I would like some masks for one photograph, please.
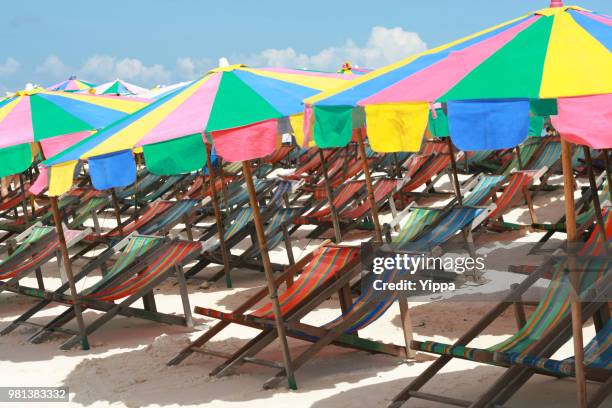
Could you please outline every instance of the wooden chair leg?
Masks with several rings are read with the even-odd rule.
[[[404,336],[406,351],[406,357],[412,359],[416,358],[416,352],[412,349],[410,345],[413,338],[413,333],[412,322],[409,310],[409,306],[406,298],[400,297],[398,300],[400,311],[400,316],[401,324]]]
[[[526,322],[526,314],[519,294],[519,299],[513,302],[514,312],[518,330],[525,326]],[[516,283],[511,285],[511,289],[514,291],[518,285]]]
[[[178,283],[186,324],[189,327],[194,327],[194,323],[192,314],[188,295],[188,291],[185,277],[182,265],[175,265],[175,272]]]

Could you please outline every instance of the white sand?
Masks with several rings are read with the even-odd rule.
[[[382,407],[431,363],[432,357],[421,353],[416,361],[404,362],[388,356],[374,355],[329,346],[296,373],[299,391],[289,391],[284,386],[265,392],[260,386],[275,372],[269,368],[251,365],[241,366],[235,374],[219,379],[209,378],[207,373],[223,361],[219,358],[194,354],[176,368],[164,365],[188,342],[203,331],[152,323],[132,318],[116,317],[90,337],[91,351],[61,351],[57,348],[67,337],[58,334],[44,344],[34,345],[24,341],[35,329],[23,327],[0,339],[0,370],[3,386],[69,386],[71,402],[64,406],[125,407],[163,406],[260,407]],[[458,293],[467,294],[464,301],[433,301],[427,297],[410,303],[415,338],[453,342],[494,305],[496,296],[489,302],[468,301],[470,293],[479,292],[495,293],[504,289],[498,278],[482,286],[462,288]],[[481,231],[476,238],[481,253],[487,253],[488,278],[499,277],[506,284],[520,281],[523,277],[503,272],[509,264],[537,264],[541,257],[526,257],[526,245],[539,239],[541,233],[514,232],[500,234]],[[472,400],[489,387],[505,369],[455,359],[423,390]],[[191,304],[231,311],[257,288],[264,286],[263,273],[246,270],[233,270],[234,289],[226,289],[222,280],[204,290],[196,280],[189,283]],[[570,379],[561,380],[536,375],[507,403],[512,407],[575,407],[575,383]],[[398,309],[395,304],[382,318],[360,333],[364,337],[399,344],[403,342]],[[258,332],[239,326],[229,326],[209,344],[215,349],[228,352],[234,350]],[[516,331],[514,317],[509,310],[491,326],[486,333],[470,344],[477,346],[493,345]],[[32,299],[1,292],[0,297],[0,329],[33,304]],[[535,200],[540,221],[556,221],[564,208],[558,192],[539,194]],[[181,313],[181,305],[177,287],[168,281],[155,295],[159,311]],[[338,314],[337,301],[331,299],[304,320],[311,323],[325,322]],[[302,237],[295,242],[296,259],[320,242],[303,239],[306,233],[301,230],[295,235]],[[64,309],[53,306],[36,316],[35,322],[44,323]],[[278,343],[274,343],[258,356],[280,361]],[[509,213],[508,220],[527,221],[528,215],[523,207]],[[296,356],[308,344],[290,339],[291,353]],[[272,252],[273,261],[282,262],[287,260],[281,247]],[[421,400],[413,400],[405,406],[424,407],[437,405]],[[571,341],[554,356],[563,357],[571,355]],[[57,276],[57,268],[52,263],[45,268],[46,276]],[[348,238],[353,240],[369,238],[365,233],[353,233]],[[197,324],[210,324],[214,320],[195,316]],[[79,283],[80,289],[94,282],[91,278]],[[587,342],[594,331],[589,327],[584,331]],[[90,322],[97,314],[87,311],[86,318]],[[34,286],[33,278],[23,282]],[[589,392],[593,391],[597,385],[589,384]],[[219,270],[218,265],[206,271]],[[20,404],[0,404],[5,407]],[[40,405],[21,404],[28,407]]]

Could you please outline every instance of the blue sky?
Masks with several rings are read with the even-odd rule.
[[[427,48],[433,47],[518,16],[528,11],[548,6],[549,0],[347,0],[342,1],[314,0],[297,2],[274,0],[199,1],[195,0],[169,1],[156,0],[54,1],[7,1],[0,16],[0,36],[2,43],[0,54],[0,92],[21,88],[27,81],[48,85],[75,73],[84,79],[98,82],[113,79],[117,76],[145,86],[191,79],[215,65],[219,57],[228,57],[232,63],[246,63],[250,65],[284,65],[298,68],[335,69],[342,60],[348,59],[361,66],[381,66]],[[607,14],[612,14],[612,0],[585,0],[571,3]]]

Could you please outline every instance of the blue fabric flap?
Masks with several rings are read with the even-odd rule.
[[[530,105],[529,100],[500,100],[490,101],[448,101],[448,115],[450,134],[454,143],[459,149],[468,151],[483,150],[494,150],[514,147],[527,138],[529,131],[529,115]]]
[[[136,180],[136,172],[137,174],[136,164],[132,152],[128,150],[118,152],[89,158],[89,172],[93,186],[99,190],[104,190],[117,187],[124,187],[133,184]]]

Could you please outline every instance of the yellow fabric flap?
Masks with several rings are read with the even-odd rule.
[[[73,184],[74,171],[78,161],[75,160],[59,164],[52,166],[50,170],[48,196],[59,196],[69,191]]]
[[[303,147],[304,137],[304,113],[293,115],[289,117],[290,123],[293,130],[293,135],[294,135],[298,146]],[[315,147],[315,142],[311,139],[307,147]]]
[[[377,152],[419,152],[423,136],[427,126],[429,114],[429,103],[400,103],[398,104],[385,104],[369,105],[365,106],[366,119],[368,136],[371,148]]]

